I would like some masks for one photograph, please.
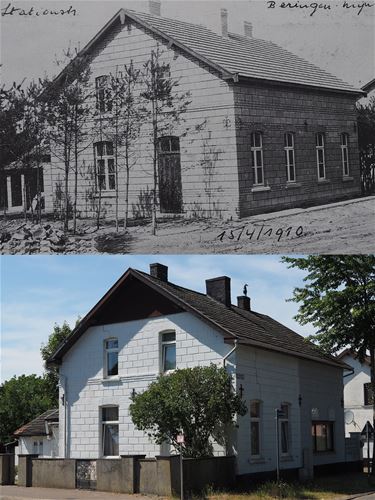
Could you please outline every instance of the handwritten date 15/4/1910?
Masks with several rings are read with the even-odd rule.
[[[239,242],[240,240],[255,241],[266,238],[272,238],[279,242],[280,242],[282,238],[295,237],[299,238],[304,235],[303,227],[299,226],[296,228],[292,227],[282,228],[283,227],[275,228],[270,228],[264,225],[259,226],[255,225],[256,226],[243,226],[233,229],[225,230],[218,235],[217,238],[221,243],[226,240]]]

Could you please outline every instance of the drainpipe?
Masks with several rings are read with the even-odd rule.
[[[234,346],[223,358],[223,365],[224,369],[226,365],[226,360],[231,356],[233,352],[235,352],[236,349],[238,344],[238,340],[236,338],[234,341]]]
[[[67,458],[68,453],[67,440],[67,378],[64,374],[59,374],[60,379],[63,381],[63,388],[64,392],[63,396],[64,412],[64,458]]]

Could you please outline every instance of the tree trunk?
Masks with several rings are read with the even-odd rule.
[[[75,111],[75,126],[74,149],[75,168],[74,177],[74,195],[73,218],[73,234],[76,234],[76,228],[77,210],[77,206],[78,184],[78,137],[77,108]]]
[[[128,229],[127,228],[128,222],[128,218],[129,198],[129,176],[130,178],[129,171],[129,158],[128,145],[126,145],[125,157],[126,167],[126,171],[125,192],[125,204],[124,225],[124,230]]]
[[[373,413],[372,417],[373,435],[373,450],[372,454],[371,475],[374,476],[375,474],[374,464],[375,456],[375,347],[371,346],[370,350],[371,370],[371,379],[372,399],[372,403]],[[370,467],[370,464],[368,464],[368,467]],[[369,461],[369,456],[368,459]]]
[[[65,212],[64,217],[64,233],[68,232],[69,226],[69,207],[68,190],[69,178],[68,180],[69,172],[69,165],[68,161],[65,161],[65,191],[64,208]]]
[[[152,235],[156,236],[156,228],[157,224],[156,217],[157,195],[158,180],[157,169],[157,150],[158,132],[157,109],[157,104],[154,99],[152,102],[153,130],[153,195],[152,218]]]

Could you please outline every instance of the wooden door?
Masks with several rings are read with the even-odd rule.
[[[182,190],[181,173],[180,150],[180,145],[179,138],[171,136],[169,137],[164,137],[159,140],[158,158],[159,176],[159,189],[160,211],[162,213],[182,213]]]

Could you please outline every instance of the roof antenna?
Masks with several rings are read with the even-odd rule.
[[[245,284],[243,290],[244,297],[245,296],[247,296],[247,290],[248,284]]]

